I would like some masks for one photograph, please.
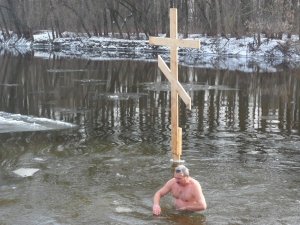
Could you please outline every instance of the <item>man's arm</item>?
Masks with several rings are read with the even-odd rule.
[[[171,191],[172,183],[174,182],[173,179],[171,179],[160,189],[156,192],[153,198],[153,214],[156,215],[160,215],[161,213],[160,201],[161,197],[162,197],[167,194]]]

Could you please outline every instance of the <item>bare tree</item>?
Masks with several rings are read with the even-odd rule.
[[[222,35],[226,36],[228,34],[238,36],[251,34],[255,35],[259,43],[261,33],[274,38],[280,38],[284,32],[290,35],[294,33],[300,34],[300,0],[278,0],[274,1],[262,0],[154,0],[50,0],[0,0],[0,30],[7,36],[11,30],[20,37],[32,38],[32,32],[42,29],[52,30],[55,37],[61,37],[64,31],[79,32],[83,32],[90,37],[93,35],[103,35],[107,36],[110,32],[113,36],[124,38],[129,38],[133,35],[140,39],[142,33],[146,36],[169,32],[169,24],[168,20],[170,7],[177,7],[178,11],[179,25],[178,29],[186,38],[191,32],[212,35]]]
[[[2,23],[4,25],[1,25],[2,34],[3,34],[5,39],[10,36],[9,30],[6,20],[4,13],[2,8],[0,8],[0,11]]]
[[[26,18],[21,18],[18,13],[18,9],[24,9],[24,3],[23,1],[15,0],[6,0],[6,1],[2,3],[5,5],[1,5],[1,8],[3,8],[7,10],[8,19],[12,21],[12,25],[15,31],[19,38],[24,37],[28,39],[31,39],[32,37],[31,31],[26,22]],[[2,20],[5,21],[4,17]]]
[[[293,31],[299,35],[300,38],[300,1],[298,0],[292,0],[291,3],[291,8],[293,15],[292,23],[293,21],[293,27],[292,31]]]
[[[56,6],[55,4],[54,6],[53,0],[49,0],[51,13],[52,17],[53,22],[52,20],[51,22],[52,34],[53,37],[61,37],[62,35],[61,27],[60,26],[60,22],[57,11]]]
[[[80,5],[79,4],[79,9],[76,9],[75,6],[72,6],[70,1],[69,0],[67,4],[67,2],[63,0],[61,0],[60,3],[63,6],[67,9],[71,11],[77,18],[78,19],[78,23],[80,24],[84,31],[88,36],[89,37],[91,37],[91,35],[85,23],[84,19],[84,15],[85,10],[83,10],[82,3],[83,2],[79,1]]]

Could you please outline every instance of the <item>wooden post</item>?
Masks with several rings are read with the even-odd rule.
[[[149,38],[149,43],[153,45],[162,45],[170,47],[170,69],[166,64],[160,56],[158,56],[158,66],[166,77],[171,83],[171,143],[173,158],[173,162],[180,162],[180,158],[182,154],[182,130],[179,126],[178,108],[178,95],[182,98],[188,109],[191,109],[191,99],[178,80],[178,47],[193,48],[200,48],[200,41],[196,40],[182,40],[178,39],[177,24],[177,8],[170,8],[170,38],[152,37]]]

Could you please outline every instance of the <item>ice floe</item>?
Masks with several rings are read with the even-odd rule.
[[[31,131],[55,130],[62,129],[73,128],[77,126],[74,124],[69,123],[61,121],[58,121],[46,118],[41,118],[30,116],[18,114],[9,113],[0,111],[0,133],[18,132]]]
[[[40,170],[36,168],[19,168],[19,169],[12,171],[19,176],[24,177],[28,177],[32,176],[37,172]]]

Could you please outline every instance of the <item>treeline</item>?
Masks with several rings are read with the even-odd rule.
[[[179,28],[178,29],[185,37],[189,34],[194,33],[206,34],[210,36],[221,35],[223,36],[230,35],[238,37],[243,35],[260,34],[264,34],[268,37],[273,38],[281,38],[283,33],[292,34],[300,34],[300,0],[188,0],[0,0],[0,28],[5,37],[9,37],[11,30],[20,37],[24,37],[30,39],[37,30],[52,30],[54,37],[61,37],[64,31],[69,31],[79,33],[84,33],[89,36],[106,36],[110,35],[121,38],[140,38],[142,34],[147,36],[162,33],[168,33],[169,27],[169,7],[178,7]]]

